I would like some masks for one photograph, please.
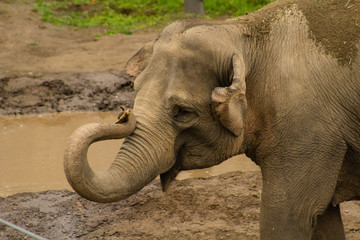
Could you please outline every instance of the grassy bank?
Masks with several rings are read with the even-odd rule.
[[[77,27],[106,27],[107,34],[122,33],[126,33],[130,34],[134,31],[150,27],[160,28],[164,26],[168,23],[177,19],[189,17],[189,15],[185,15],[183,11],[183,0],[36,0],[32,8],[41,15],[43,21],[61,25],[69,25]],[[206,15],[202,18],[215,19],[221,17],[231,17],[243,15],[246,12],[250,12],[262,7],[272,0],[205,0],[205,7]]]

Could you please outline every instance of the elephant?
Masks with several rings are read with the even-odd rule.
[[[244,153],[260,167],[263,181],[260,215],[260,239],[345,239],[339,204],[344,201],[360,199],[360,60],[359,56],[360,22],[360,1],[346,1],[278,0],[254,12],[237,18],[224,21],[192,20],[179,20],[165,27],[158,38],[148,43],[130,59],[124,68],[133,79],[136,95],[133,109],[120,124],[87,125],[76,131],[70,139],[64,157],[65,173],[70,184],[78,194],[92,201],[111,202],[126,198],[140,190],[159,175],[163,190],[167,189],[180,171],[210,167],[218,164],[235,155]],[[106,171],[97,173],[89,167],[86,156],[87,149],[92,142],[106,139],[127,137],[113,163]]]

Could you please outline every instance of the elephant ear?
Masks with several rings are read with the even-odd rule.
[[[245,65],[243,59],[236,55],[232,56],[233,77],[232,82],[229,87],[218,87],[213,90],[211,98],[213,102],[217,103],[217,107],[215,109],[216,113],[219,117],[221,124],[235,135],[239,136],[243,133],[245,115],[247,106],[246,98]]]
[[[153,52],[153,48],[156,41],[156,40],[149,42],[142,47],[134,56],[129,59],[125,66],[125,72],[131,76],[133,81],[147,66],[149,62]]]

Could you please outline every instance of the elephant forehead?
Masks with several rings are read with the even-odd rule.
[[[195,88],[200,82],[203,78],[207,78],[214,72],[214,68],[211,65],[211,61],[206,61],[206,59],[198,55],[194,52],[191,52],[184,49],[179,49],[179,51],[175,51],[174,48],[166,48],[168,47],[159,49],[154,55],[151,61],[147,70],[147,74],[154,78],[155,78],[163,84],[167,84],[170,88],[172,87],[184,89],[185,88]]]
[[[203,58],[202,54],[198,51],[182,46],[178,43],[169,43],[165,44],[158,44],[154,50],[152,61],[161,62],[164,64],[157,67],[172,67],[171,69],[177,68],[179,70],[183,70],[186,68],[193,68],[203,62],[202,60]]]
[[[184,98],[189,95],[191,96],[202,93],[202,91],[210,91],[213,87],[215,81],[214,76],[210,70],[206,66],[202,65],[196,65],[196,63],[190,62],[183,63],[177,62],[172,66],[173,70],[169,72],[169,74],[166,80],[166,86],[167,84],[166,93],[169,96],[178,96]]]
[[[212,66],[210,63],[214,61],[214,51],[219,45],[214,44],[212,40],[204,34],[199,36],[199,33],[184,33],[172,38],[171,40],[165,39],[164,40],[160,38],[154,47],[153,57],[156,58],[158,57],[157,62],[161,59],[168,62],[175,61],[178,63],[182,63],[182,65],[186,65],[187,62],[192,64],[188,66],[200,65],[198,64]]]
[[[172,107],[178,105],[191,108],[193,107],[197,108],[201,106],[206,106],[209,104],[211,92],[211,88],[207,85],[199,83],[190,84],[184,82],[174,81],[174,83],[167,86],[164,96],[165,96],[166,106],[171,108]]]

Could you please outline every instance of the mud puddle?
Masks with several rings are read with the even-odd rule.
[[[63,170],[63,155],[66,142],[68,138],[75,129],[80,126],[87,123],[96,122],[113,123],[116,119],[117,115],[113,113],[96,112],[94,113],[67,113],[45,114],[22,116],[0,116],[0,149],[1,153],[0,158],[0,198],[20,192],[34,192],[53,189],[71,189],[66,180]],[[197,177],[208,177],[234,171],[259,171],[258,167],[243,155],[234,157],[217,166],[207,169],[187,171],[179,174],[178,179],[183,179]],[[98,171],[106,169],[111,163],[119,149],[123,140],[112,140],[95,143],[90,147],[88,155],[91,166]]]

